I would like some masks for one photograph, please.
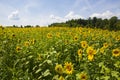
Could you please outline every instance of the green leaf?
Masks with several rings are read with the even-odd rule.
[[[52,80],[58,80],[59,79],[59,75],[55,75]]]
[[[50,65],[52,65],[52,61],[50,60],[45,61]]]
[[[43,65],[44,64],[39,64],[39,67]]]
[[[104,73],[105,69],[105,67],[106,66],[102,65],[102,69],[101,69],[100,73]]]
[[[120,76],[118,74],[120,73],[116,71],[113,71],[112,70],[111,75],[117,78]]]
[[[120,61],[117,61],[114,65],[115,67],[120,68]]]
[[[48,68],[42,75],[45,77],[49,75],[51,75],[50,70]]]
[[[106,67],[105,66],[105,71],[106,73],[110,73],[110,69]]]
[[[27,64],[25,65],[29,64],[29,62],[28,60],[25,64]]]
[[[41,76],[39,76],[38,79],[39,80],[43,77]]]
[[[35,70],[37,67],[38,66],[34,66],[32,70]]]
[[[102,76],[101,79],[105,80],[109,80],[110,76]]]
[[[34,57],[31,55],[27,57],[30,59]]]
[[[100,62],[99,64],[99,68],[100,67],[104,66],[104,62]]]
[[[42,69],[41,68],[39,69],[35,72],[36,74],[40,72]]]

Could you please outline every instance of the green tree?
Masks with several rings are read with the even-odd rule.
[[[96,27],[97,17],[93,17],[92,24],[93,27]]]
[[[34,26],[37,27],[41,27],[38,25]]]
[[[103,29],[104,25],[103,24],[103,20],[100,18],[98,18],[95,25],[96,25],[97,28],[99,28]]]
[[[116,29],[119,30],[120,30],[120,20],[118,20],[116,24],[114,25],[116,25]]]
[[[109,20],[108,19],[104,19],[103,21],[103,25],[104,25],[103,29],[108,29],[109,27]]]
[[[90,27],[92,26],[92,20],[90,16],[87,21],[87,26]]]
[[[23,27],[27,28],[31,28],[33,26],[29,25],[27,25]]]
[[[116,26],[118,18],[115,16],[114,16],[110,18],[109,23],[109,30],[116,30],[116,28],[117,24]]]

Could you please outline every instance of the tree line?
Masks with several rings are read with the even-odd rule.
[[[47,26],[52,27],[85,27],[89,28],[87,27],[94,28],[106,29],[111,30],[120,30],[120,19],[117,18],[119,17],[114,16],[109,19],[105,19],[94,17],[93,18],[89,17],[88,19],[81,19],[81,18],[79,19],[75,19],[69,20],[65,22],[57,23],[53,23]]]
[[[34,26],[30,25],[24,25],[26,26],[20,25],[21,26],[14,25],[12,26],[7,26],[9,27],[20,28],[30,28],[37,27],[41,27],[38,25]]]

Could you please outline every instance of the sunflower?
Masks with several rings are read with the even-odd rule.
[[[88,59],[89,61],[93,61],[94,57],[94,56],[95,55],[92,54],[88,55]]]
[[[85,73],[81,73],[80,76],[80,80],[87,80],[87,74]]]
[[[12,37],[15,37],[15,34],[12,34]]]
[[[52,38],[52,34],[50,33],[48,33],[47,36],[47,38]]]
[[[27,40],[24,44],[25,47],[26,45],[26,47],[30,45],[30,44]]]
[[[82,57],[82,49],[79,49],[78,52],[77,52],[79,57]]]
[[[69,45],[69,42],[66,38],[64,42],[66,46],[68,43]]]
[[[103,46],[105,48],[107,48],[109,46],[108,43],[104,43]]]
[[[77,80],[88,80],[88,77],[86,73],[84,72],[80,72],[82,73],[79,73],[76,75],[77,77],[76,76]]]
[[[94,57],[95,53],[96,55],[96,50],[95,50],[91,47],[89,47],[87,48],[88,60],[92,61]]]
[[[115,39],[118,41],[120,41],[120,36],[117,36]]]
[[[34,39],[32,39],[31,42],[33,44],[35,44],[36,40]]]
[[[100,47],[100,52],[103,53],[104,53],[105,49],[103,46],[101,49]]]
[[[74,36],[74,41],[78,41],[78,37],[76,36]]]
[[[70,63],[66,62],[64,66],[65,72],[67,74],[72,74],[73,72],[73,66],[71,62]]]
[[[60,75],[59,80],[65,80],[63,76],[61,76]]]
[[[55,71],[59,73],[60,74],[64,73],[63,72],[63,68],[61,64],[57,64],[55,67]]]
[[[16,48],[17,53],[18,52],[22,49],[18,46]]]
[[[120,51],[117,47],[115,50],[114,48],[112,52],[113,56],[118,57],[116,56],[120,56]]]
[[[57,37],[60,37],[60,33],[58,31],[56,34]]]
[[[80,44],[81,42],[81,47],[84,48],[86,48],[88,46],[87,41],[81,41]]]
[[[87,53],[88,55],[92,55],[96,54],[96,50],[93,49],[93,47],[88,47],[87,49]]]

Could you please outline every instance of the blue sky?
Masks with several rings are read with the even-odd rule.
[[[29,25],[27,24],[34,25],[40,25],[42,26],[50,24],[54,22],[63,22],[67,20],[74,19],[82,18],[87,19],[88,17],[92,17],[96,16],[96,17],[104,19],[104,18],[108,18],[108,19],[112,16],[117,16],[120,20],[120,0],[0,0],[0,24],[3,25]]]

